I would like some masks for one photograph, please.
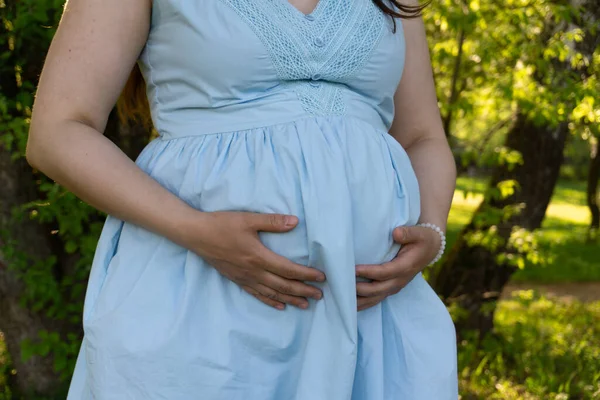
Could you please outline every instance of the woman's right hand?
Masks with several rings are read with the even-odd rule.
[[[94,207],[124,221],[132,223],[166,237],[206,258],[218,271],[266,303],[279,308],[286,303],[303,307],[308,304],[306,297],[320,298],[321,292],[301,281],[318,281],[324,277],[320,271],[298,265],[265,249],[258,237],[257,231],[286,232],[296,225],[285,225],[283,216],[228,212],[212,213],[198,212],[143,171],[103,134],[108,118],[147,39],[150,26],[151,4],[149,0],[68,1],[49,50],[36,94],[27,146],[27,159],[29,163]]]
[[[298,223],[297,217],[287,215],[244,212],[201,212],[197,221],[193,223],[192,232],[187,233],[186,247],[203,258],[225,277],[239,285],[246,291],[267,305],[283,310],[286,303],[301,308],[308,308],[307,297],[321,300],[322,292],[317,288],[303,282],[308,281],[323,282],[326,278],[324,273],[316,269],[297,264],[273,252],[263,245],[259,238],[258,231],[281,233],[292,230]]]

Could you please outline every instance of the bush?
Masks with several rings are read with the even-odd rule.
[[[522,291],[510,300],[500,302],[495,318],[495,329],[494,334],[480,340],[473,336],[459,344],[459,364],[462,399],[550,400],[576,400],[600,399],[600,302],[586,304],[579,302],[541,297],[532,291]]]

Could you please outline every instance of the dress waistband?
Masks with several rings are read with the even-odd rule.
[[[168,110],[163,108],[160,113],[153,112],[154,125],[163,139],[172,139],[181,137],[198,136],[221,133],[227,133],[244,131],[288,123],[309,118],[345,118],[362,120],[377,130],[385,131],[389,128],[375,108],[367,103],[358,96],[345,96],[344,101],[345,111],[341,113],[328,113],[316,114],[307,112],[294,94],[289,92],[269,95],[249,102],[232,103],[225,106],[212,108],[192,108]]]

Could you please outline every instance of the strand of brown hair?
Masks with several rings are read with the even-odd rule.
[[[388,15],[392,17],[393,23],[393,31],[396,32],[397,25],[396,24],[396,18],[405,19],[411,19],[421,17],[423,10],[432,2],[429,0],[423,4],[417,5],[407,5],[403,4],[397,0],[390,0],[393,5],[399,10],[397,11],[385,4],[384,0],[372,0],[383,13]]]

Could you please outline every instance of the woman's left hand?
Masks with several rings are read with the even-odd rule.
[[[369,308],[379,303],[387,297],[397,293],[405,286],[434,259],[440,249],[441,241],[440,235],[432,229],[418,226],[396,227],[393,232],[393,239],[402,246],[396,257],[391,261],[378,265],[356,265],[356,276],[371,280],[371,282],[357,282],[357,307],[359,311]]]

